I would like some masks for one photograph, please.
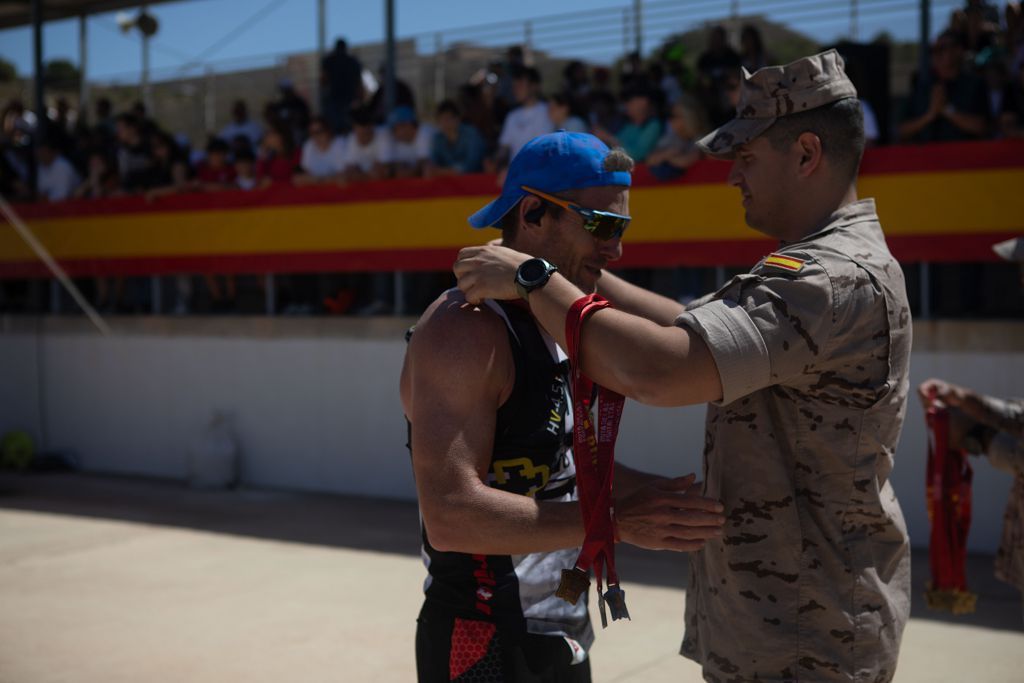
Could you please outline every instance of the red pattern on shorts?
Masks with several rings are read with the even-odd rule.
[[[453,625],[449,665],[449,680],[455,681],[486,656],[496,633],[496,625],[488,622],[456,618]]]

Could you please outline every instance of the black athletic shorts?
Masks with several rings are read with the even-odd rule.
[[[579,664],[572,664],[573,654],[568,642],[563,637],[537,635],[500,627],[490,622],[465,619],[438,613],[434,610],[423,609],[417,621],[416,654],[419,683],[591,683],[589,657]]]

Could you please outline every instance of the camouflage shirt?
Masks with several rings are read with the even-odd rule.
[[[873,199],[852,203],[833,213],[825,227],[763,259],[750,273],[736,276],[717,292],[692,304],[677,322],[693,329],[709,344],[721,377],[724,398],[709,407],[706,423],[704,469],[706,495],[722,500],[727,518],[723,536],[692,555],[682,654],[701,663],[707,681],[890,681],[894,674],[901,636],[910,608],[910,556],[906,525],[888,477],[906,409],[911,328],[902,270],[888,251],[875,211]]]

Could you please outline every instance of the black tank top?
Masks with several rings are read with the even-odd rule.
[[[577,501],[575,468],[571,448],[571,412],[568,395],[568,360],[549,336],[542,333],[529,312],[509,303],[487,301],[488,306],[505,319],[515,368],[515,385],[509,397],[497,412],[493,450],[487,483],[494,488],[547,501]],[[524,555],[478,555],[438,551],[431,546],[425,528],[422,532],[424,560],[429,574],[425,586],[426,608],[463,618],[485,620],[534,633],[570,637],[588,649],[593,639],[585,598],[573,606],[554,595],[563,568],[572,568],[580,548]]]

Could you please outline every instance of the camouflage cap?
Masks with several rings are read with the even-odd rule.
[[[763,67],[751,75],[744,67],[735,118],[700,139],[697,144],[704,152],[715,157],[732,158],[737,147],[761,135],[780,117],[823,106],[844,99],[857,97],[856,89],[845,73],[843,58],[833,49],[780,66]]]

